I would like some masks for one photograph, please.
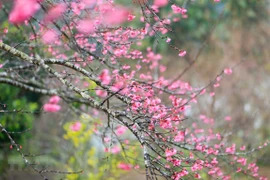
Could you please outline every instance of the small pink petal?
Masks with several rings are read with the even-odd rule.
[[[186,55],[186,51],[180,51],[178,55],[178,56],[183,57]]]

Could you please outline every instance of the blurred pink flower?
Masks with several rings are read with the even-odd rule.
[[[110,83],[111,79],[109,72],[109,70],[108,69],[104,69],[99,76],[100,81],[101,79],[102,84],[107,85]]]
[[[52,104],[58,104],[61,99],[59,98],[61,97],[54,95],[56,96],[52,96],[49,100],[49,103]]]
[[[58,18],[64,13],[66,9],[66,5],[64,3],[60,3],[50,9],[49,10],[44,18],[44,22],[49,22],[53,21]]]
[[[232,120],[230,116],[226,116],[225,119],[227,121],[231,121]]]
[[[119,136],[125,133],[127,129],[126,127],[122,126],[118,126],[115,131],[115,133]]]
[[[159,7],[166,6],[168,4],[168,0],[155,0],[154,3],[155,6]]]
[[[131,164],[121,163],[119,165],[118,163],[118,168],[124,170],[128,171],[131,170],[132,166]]]
[[[130,21],[131,21],[136,18],[136,16],[131,14],[128,14],[128,16],[127,20]]]
[[[184,57],[186,55],[186,51],[180,51],[178,55],[181,57]]]
[[[125,22],[128,18],[128,16],[130,13],[127,9],[122,7],[121,8],[113,9],[113,11],[111,7],[107,8],[109,9],[105,8],[106,9],[104,13],[104,18],[103,20],[105,24],[110,25],[118,25]]]
[[[232,69],[228,68],[225,68],[224,71],[225,74],[230,75],[232,74]]]
[[[112,154],[116,154],[120,152],[121,152],[121,148],[118,146],[114,146],[113,148],[112,146],[111,152]]]
[[[88,19],[84,19],[86,20],[82,20],[78,22],[77,28],[79,32],[85,34],[89,34],[95,32],[95,27],[93,21]]]
[[[43,33],[42,40],[45,44],[49,44],[53,42],[57,39],[57,35],[56,31],[52,30],[47,30],[44,34]]]
[[[79,131],[81,129],[82,125],[80,122],[76,122],[70,126],[70,129],[73,131]]]
[[[60,105],[54,104],[45,104],[44,106],[44,110],[47,112],[56,112],[60,111],[61,107]]]
[[[225,152],[230,154],[234,154],[235,152],[235,144],[234,144],[230,147],[226,148]]]
[[[96,90],[96,94],[100,97],[106,97],[107,96],[107,92],[103,90]]]
[[[166,157],[169,157],[174,155],[178,152],[177,151],[176,149],[166,149],[165,151]]]
[[[38,9],[39,11],[40,6],[37,0],[15,0],[14,3],[11,13],[9,15],[9,20],[11,23],[18,24],[22,23],[26,20],[28,20],[32,17],[31,16],[35,14]]]

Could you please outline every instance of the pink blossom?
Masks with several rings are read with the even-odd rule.
[[[119,91],[122,87],[123,86],[123,82],[117,82],[117,83],[112,86],[111,85],[111,90],[115,92]]]
[[[54,42],[57,38],[57,34],[55,30],[47,30],[42,37],[42,41],[46,44],[50,44]]]
[[[111,138],[109,137],[105,137],[104,140],[105,143],[107,143],[111,141]]]
[[[198,163],[194,163],[191,168],[192,171],[197,171],[202,169],[203,167],[203,165]]]
[[[45,104],[44,106],[44,110],[47,112],[56,112],[60,111],[61,107],[60,105],[54,104]]]
[[[165,168],[169,169],[171,166],[169,164],[165,164]]]
[[[226,116],[225,119],[227,121],[231,121],[232,120],[230,116]]]
[[[155,0],[154,3],[155,6],[160,7],[166,6],[168,4],[168,0]]]
[[[214,175],[216,173],[216,169],[212,169],[207,173],[210,175]]]
[[[136,69],[139,70],[141,69],[141,65],[140,64],[136,64]]]
[[[179,7],[175,5],[172,5],[171,7],[173,11],[173,13],[178,14],[182,12],[182,8]]]
[[[189,174],[189,172],[184,168],[182,171],[177,173],[176,171],[172,177],[172,179],[177,180],[181,179],[181,177],[183,177]]]
[[[49,103],[52,104],[58,104],[61,99],[60,97],[55,95],[56,96],[52,96],[49,100]]]
[[[77,28],[80,33],[86,34],[90,34],[94,32],[95,32],[95,28],[94,24],[92,20],[86,19],[87,20],[82,20],[78,22]]]
[[[83,3],[72,2],[71,5],[72,11],[75,13],[73,14],[80,15],[81,11],[85,8],[85,4]]]
[[[121,148],[118,146],[114,146],[113,148],[112,146],[111,153],[114,154],[119,154],[117,153],[121,152]]]
[[[225,68],[224,71],[225,74],[230,75],[232,74],[232,69],[228,68]]]
[[[242,164],[244,167],[246,165],[247,159],[242,157],[238,159],[237,162]]]
[[[76,122],[70,126],[70,129],[73,131],[79,131],[81,129],[82,125],[80,122]]]
[[[125,70],[130,69],[130,66],[128,65],[124,65],[121,67]]]
[[[118,168],[123,170],[127,171],[131,170],[132,166],[131,164],[122,163],[122,161],[119,165],[118,163]]]
[[[201,95],[202,95],[206,93],[206,89],[205,89],[201,90],[200,96]]]
[[[115,131],[115,133],[119,136],[125,133],[127,129],[126,127],[122,126],[118,126]]]
[[[177,151],[176,149],[168,149],[168,147],[165,151],[166,157],[169,157],[174,155],[178,152]]]
[[[180,51],[178,55],[178,56],[183,57],[186,55],[186,51]]]
[[[182,162],[181,160],[177,159],[172,159],[172,162],[174,166],[180,166]]]
[[[160,65],[159,68],[160,72],[165,72],[166,70],[166,66]]]
[[[6,34],[8,33],[8,28],[4,28],[4,32],[3,30],[4,34]]]
[[[235,144],[234,144],[230,147],[226,148],[225,152],[227,153],[234,154],[235,152]]]
[[[219,83],[215,83],[214,86],[216,88],[220,86],[220,84]]]
[[[100,97],[106,97],[107,96],[107,92],[103,90],[98,90],[100,89],[96,90],[96,94]]]
[[[128,18],[126,19],[129,21],[133,21],[131,20],[135,19],[136,16],[131,14],[128,14]]]
[[[163,129],[167,129],[172,128],[172,124],[170,120],[160,120],[160,127],[165,128]]]
[[[124,23],[127,19],[128,15],[130,14],[128,10],[124,8],[118,8],[114,9],[111,9],[107,10],[104,14],[104,18],[103,22],[108,25],[118,25]]]
[[[247,148],[245,146],[241,146],[240,149],[242,151],[243,151]]]
[[[49,22],[53,21],[58,18],[64,13],[66,9],[66,5],[64,3],[60,3],[50,9],[49,10],[45,17],[44,18],[44,22]]]
[[[200,174],[197,173],[193,176],[197,179],[201,179],[201,178]]]
[[[14,24],[20,24],[27,20],[28,20],[32,17],[31,16],[35,14],[38,9],[39,11],[40,6],[37,0],[14,0],[14,3],[13,8],[10,14],[9,15],[9,21]]]
[[[187,13],[187,9],[183,8],[182,7],[182,12],[181,10],[182,15],[186,15],[184,14]],[[184,19],[184,16],[183,17]]]
[[[218,162],[216,158],[212,158],[214,159],[211,161],[211,164],[216,165],[218,164]]]
[[[109,72],[109,70],[108,69],[104,69],[99,76],[99,80],[103,83],[102,84],[106,85],[110,84],[111,78]]]
[[[174,140],[176,142],[180,142],[184,140],[185,138],[185,132],[183,131],[179,131],[175,137]]]
[[[5,65],[2,64],[0,64],[0,68],[1,68]]]

